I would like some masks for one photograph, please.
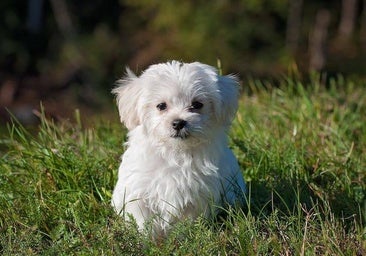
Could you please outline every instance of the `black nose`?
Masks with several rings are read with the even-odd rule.
[[[177,131],[182,129],[183,128],[184,128],[187,123],[187,121],[180,119],[175,119],[174,121],[173,119],[172,125],[173,129],[177,130]]]

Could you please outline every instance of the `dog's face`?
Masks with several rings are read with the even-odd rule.
[[[141,76],[137,77],[129,71],[128,77],[118,82],[118,87],[113,90],[116,95],[121,120],[130,131],[141,125],[150,139],[162,144],[187,144],[194,145],[205,141],[209,141],[218,129],[226,129],[230,124],[237,109],[237,98],[238,94],[237,81],[234,77],[219,76],[214,68],[197,62],[187,64],[174,61],[170,63],[159,64],[150,66]]]

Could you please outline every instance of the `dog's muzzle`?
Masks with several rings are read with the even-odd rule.
[[[186,121],[182,119],[177,119],[173,120],[173,121],[171,125],[174,130],[174,134],[171,136],[174,138],[179,138],[184,139],[189,136],[187,129],[185,129],[187,125],[187,121]]]

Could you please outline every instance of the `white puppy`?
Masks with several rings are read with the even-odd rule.
[[[123,156],[118,175],[118,180],[112,196],[112,205],[118,213],[127,218],[133,216],[141,230],[147,223],[151,224],[154,236],[165,235],[173,223],[184,218],[195,218],[201,215],[209,217],[228,204],[243,204],[244,200],[245,184],[236,159],[227,145],[227,133],[237,110],[238,94],[238,82],[234,76],[220,76],[215,68],[197,62],[188,64],[175,61],[167,63],[152,65],[139,78],[129,70],[127,77],[118,81],[118,85],[113,91],[117,97],[117,102],[121,121],[129,129],[127,147]]]

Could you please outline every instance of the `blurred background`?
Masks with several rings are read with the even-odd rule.
[[[113,115],[113,97],[110,93],[115,80],[124,75],[125,65],[138,73],[151,64],[174,59],[185,61],[200,61],[215,66],[221,61],[224,73],[236,73],[244,82],[248,77],[274,79],[282,77],[290,71],[305,76],[313,71],[320,71],[330,75],[338,73],[364,80],[366,75],[366,0],[340,0],[336,1],[314,0],[214,0],[210,1],[194,0],[173,0],[169,1],[147,0],[96,0],[92,1],[50,0],[0,0],[0,121],[2,125],[9,120],[9,111],[24,124],[37,123],[37,111],[42,103],[48,116],[58,119],[67,118],[73,115],[76,108],[80,109],[83,119],[96,115]]]

